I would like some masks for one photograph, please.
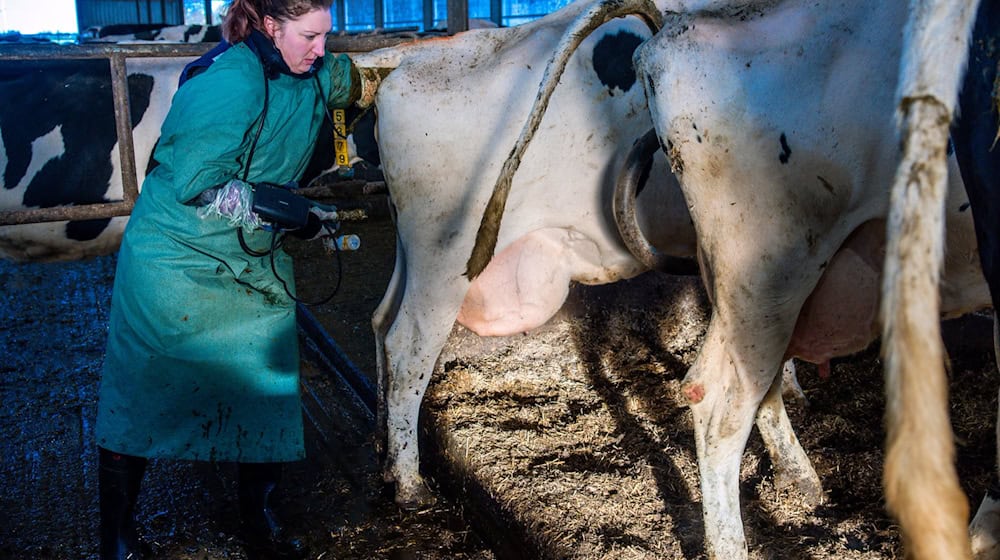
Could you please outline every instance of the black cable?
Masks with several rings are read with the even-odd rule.
[[[246,243],[242,227],[243,226],[237,227],[237,234],[240,245],[246,254],[255,257],[264,257],[271,253],[272,249],[265,251],[257,251],[249,247]],[[278,232],[274,230],[272,238],[272,247],[276,248],[283,246],[284,240],[284,236],[282,236],[275,245],[273,237],[277,236]]]
[[[316,302],[306,302],[292,294],[283,278],[277,272],[274,258],[274,254],[277,249],[281,248],[284,242],[284,233],[279,235],[279,230],[273,230],[270,247],[267,251],[256,251],[247,245],[243,231],[243,226],[238,226],[237,231],[238,240],[243,251],[253,257],[260,257],[269,256],[271,270],[275,277],[279,280],[288,296],[296,302],[309,306],[321,305],[330,301],[338,292],[341,284],[343,267],[340,252],[340,248],[335,242],[333,245],[336,253],[338,270],[336,286],[332,292],[323,300]],[[243,171],[243,182],[247,182],[251,162],[263,128],[269,105],[269,80],[265,74],[264,79],[264,86],[265,92],[263,109],[260,118],[260,122],[251,144]],[[326,105],[325,101],[320,101],[326,111],[326,116],[333,126],[333,120]],[[336,231],[326,224],[322,224],[333,239]],[[316,78],[317,87],[319,85],[318,76]]]
[[[270,266],[275,277],[279,280],[288,296],[296,302],[308,306],[313,306],[325,304],[331,300],[339,291],[343,275],[342,271],[343,267],[340,247],[336,243],[332,243],[336,254],[337,269],[337,279],[336,284],[332,292],[322,300],[315,302],[308,302],[293,295],[290,291],[285,281],[277,272],[274,259],[274,251],[281,245],[276,245],[277,232],[274,232],[272,239],[272,246],[270,252]],[[323,226],[330,235],[330,239],[334,239],[335,230],[325,224]]]
[[[263,109],[260,117],[260,121],[250,147],[243,171],[242,182],[247,183],[250,167],[257,144],[261,134],[268,111],[269,103],[269,81],[265,74],[264,81],[264,88],[265,92]],[[268,252],[260,252],[249,248],[245,241],[242,225],[237,228],[237,234],[240,245],[244,252],[253,257],[262,257],[268,254]],[[272,237],[272,248],[274,245],[274,241]]]

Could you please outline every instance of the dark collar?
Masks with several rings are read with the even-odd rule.
[[[312,77],[322,65],[322,58],[318,58],[307,72],[301,73],[293,73],[287,65],[271,39],[258,30],[253,29],[245,41],[247,45],[259,58],[263,66],[265,76],[269,79],[276,79],[280,74],[284,74],[301,79]]]

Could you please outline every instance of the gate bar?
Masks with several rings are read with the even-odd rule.
[[[96,203],[12,211],[0,211],[0,225],[7,225],[87,219],[99,219],[130,214],[138,194],[138,188],[131,118],[128,98],[126,58],[179,57],[200,56],[212,48],[214,43],[158,44],[133,44],[97,43],[81,45],[17,44],[0,46],[0,60],[51,60],[104,58],[109,60],[123,190],[123,200],[119,202]]]
[[[126,59],[133,58],[178,57],[197,57],[209,51],[217,43],[91,43],[79,45],[40,44],[0,44],[0,61],[21,60],[109,59],[123,190],[123,201],[18,210],[0,211],[0,226],[73,220],[99,219],[129,215],[138,196],[138,186],[131,118],[128,96]],[[326,48],[332,52],[365,52],[414,40],[410,38],[386,36],[367,36],[357,37],[332,35],[327,37]]]

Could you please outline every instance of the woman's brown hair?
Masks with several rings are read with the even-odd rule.
[[[222,28],[223,37],[230,43],[234,44],[245,39],[249,36],[252,29],[263,31],[263,20],[266,15],[281,23],[296,18],[315,9],[330,9],[333,0],[233,0],[227,12]]]

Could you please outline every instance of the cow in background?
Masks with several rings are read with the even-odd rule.
[[[217,25],[208,26],[199,24],[168,26],[159,24],[137,25],[112,25],[90,28],[82,38],[82,43],[137,43],[150,42],[195,43],[202,42],[211,43],[216,43],[222,40],[221,26]]]
[[[110,69],[107,61],[95,59],[27,61],[9,60],[0,62],[0,210],[17,210],[122,200],[123,193],[119,149],[114,117]],[[0,227],[0,259],[38,262],[76,260],[107,254],[117,250],[127,217],[31,224]],[[140,187],[146,173],[154,166],[153,151],[184,67],[195,59],[190,57],[130,58],[127,62],[127,79],[137,177]],[[336,168],[332,144],[332,126],[325,122],[319,133],[310,163],[300,182],[304,186],[317,177]],[[359,178],[379,180],[377,169],[365,167]],[[363,154],[371,157],[378,152],[370,148]]]
[[[108,61],[92,59],[59,61],[4,61],[0,66],[0,199],[0,209],[18,209],[116,201],[123,197],[119,149],[114,118],[110,71]],[[127,217],[107,219],[31,224],[0,227],[0,256],[17,261],[79,260],[116,251]],[[137,173],[140,184],[151,163],[152,151],[176,88],[181,70],[190,58],[129,59],[127,76]]]
[[[0,211],[117,201],[123,198],[119,148],[114,118],[109,62],[95,59],[70,59],[59,61],[2,61],[0,70]],[[54,261],[77,260],[115,252],[128,217],[44,223],[0,227],[0,257],[20,261]],[[127,60],[127,78],[137,176],[140,186],[147,171],[155,164],[151,155],[177,85],[181,71],[193,58],[134,58]],[[83,42],[219,42],[219,26],[134,26],[114,25],[88,30],[94,38]]]

